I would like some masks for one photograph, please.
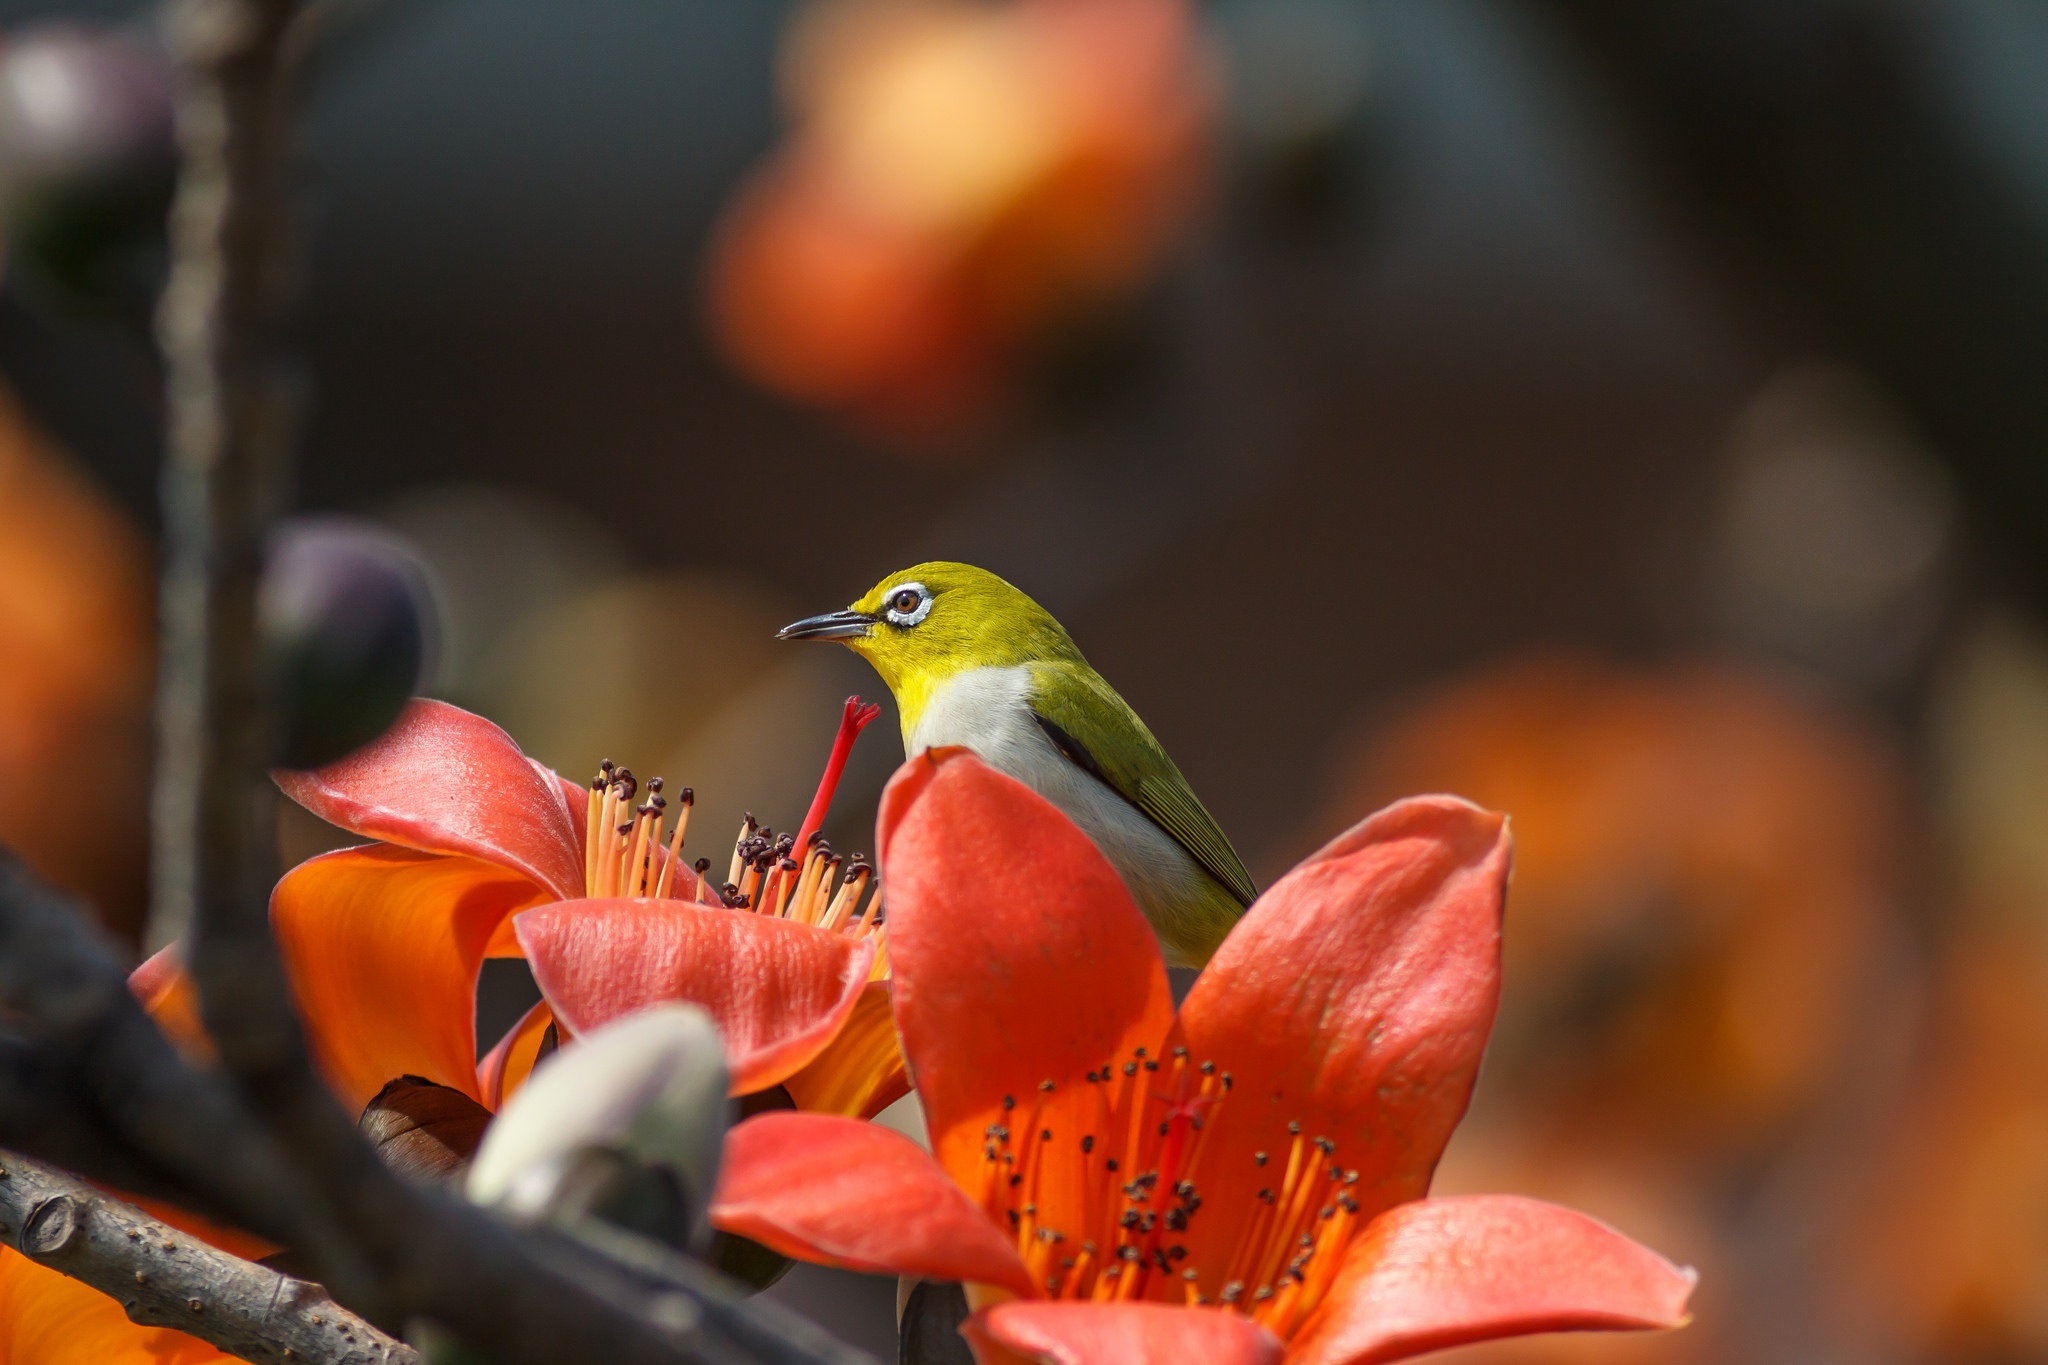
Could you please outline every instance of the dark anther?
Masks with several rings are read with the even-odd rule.
[[[1123,1065],[1122,1074],[1127,1078],[1135,1076],[1138,1068],[1136,1062],[1127,1062]]]
[[[1091,1070],[1085,1074],[1085,1079],[1088,1083],[1093,1084],[1097,1083],[1099,1078],[1097,1071]]]
[[[1184,1046],[1176,1046],[1172,1051],[1172,1057],[1176,1060],[1184,1060],[1188,1055],[1188,1049]]]
[[[1263,1151],[1259,1151],[1254,1154],[1255,1165],[1262,1167],[1269,1162],[1269,1154]]]
[[[1052,1138],[1052,1132],[1049,1128],[1041,1131],[1041,1140],[1049,1142]]]
[[[1015,1100],[1013,1096],[1006,1094],[1002,1100],[1002,1108],[1006,1111],[1014,1110],[1015,1105]]]
[[[1081,1149],[1084,1154],[1092,1153],[1094,1143],[1094,1137],[1091,1133],[1090,1135],[1084,1135],[1081,1140]]]
[[[1105,1170],[1113,1174],[1119,1170],[1119,1162],[1114,1157],[1105,1159]]]
[[[1040,1082],[1039,1089],[1041,1093],[1052,1093],[1055,1089],[1055,1082],[1049,1078]]]
[[[1290,1135],[1298,1136],[1301,1131],[1301,1126],[1299,1122],[1290,1120],[1287,1125],[1287,1130]]]
[[[1214,1074],[1216,1069],[1214,1061],[1205,1061],[1199,1064],[1199,1071],[1205,1076]]]
[[[647,789],[650,794],[659,794],[663,789],[664,783],[664,779],[657,775],[649,779],[647,785]]]
[[[693,865],[693,870],[701,876],[710,868],[710,861],[708,857],[699,857]]]

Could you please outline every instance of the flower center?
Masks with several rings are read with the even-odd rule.
[[[987,1213],[1012,1231],[1032,1279],[1048,1297],[1106,1302],[1159,1298],[1162,1282],[1176,1282],[1186,1303],[1227,1306],[1287,1338],[1327,1291],[1358,1221],[1359,1206],[1349,1189],[1360,1177],[1334,1164],[1335,1144],[1324,1138],[1304,1139],[1300,1123],[1289,1123],[1291,1146],[1280,1182],[1259,1188],[1254,1213],[1220,1277],[1190,1263],[1183,1236],[1203,1205],[1198,1181],[1212,1119],[1233,1088],[1231,1076],[1210,1062],[1192,1063],[1185,1047],[1157,1060],[1139,1047],[1128,1060],[1086,1073],[1096,1115],[1089,1132],[1057,1134],[1045,1119],[1056,1082],[1042,1081],[1026,1122],[1013,1130],[1016,1097],[1004,1097],[1005,1118],[985,1130],[981,1198]],[[1052,1227],[1039,1201],[1058,1144],[1078,1142],[1082,1196],[1076,1229]],[[1270,1153],[1253,1157],[1261,1172],[1270,1168]],[[1218,1291],[1213,1299],[1199,1287],[1205,1279]]]
[[[701,857],[686,868],[681,857],[695,794],[688,786],[680,792],[673,831],[665,834],[668,805],[662,777],[648,779],[646,800],[636,806],[639,784],[631,771],[605,760],[591,784],[586,833],[585,895],[592,898],[674,896],[693,902],[771,914],[831,931],[881,939],[874,978],[888,975],[880,896],[866,894],[878,884],[875,870],[860,852],[842,860],[819,830],[841,777],[854,740],[880,711],[854,697],[847,701],[834,747],[802,828],[795,834],[777,835],[748,812],[738,833],[722,888],[714,890],[708,879],[712,860]]]

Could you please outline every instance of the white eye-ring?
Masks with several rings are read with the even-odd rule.
[[[934,600],[923,584],[912,582],[898,585],[886,594],[885,620],[900,626],[915,626],[929,616]]]

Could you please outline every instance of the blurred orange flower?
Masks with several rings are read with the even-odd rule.
[[[0,838],[49,881],[85,896],[111,927],[131,935],[138,929],[146,895],[147,801],[154,638],[152,560],[143,536],[112,509],[54,447],[33,430],[9,393],[0,387]]]
[[[1010,384],[1015,363],[1056,334],[1127,302],[1151,276],[1193,200],[1213,94],[1185,0],[827,0],[800,18],[787,48],[785,91],[799,124],[790,142],[742,189],[711,252],[711,300],[715,331],[730,356],[757,380],[788,395],[898,430],[947,430],[987,412]]]
[[[1475,1361],[1745,1360],[1793,1327],[1817,1331],[1836,1271],[1816,1258],[1794,1277],[1762,1268],[1788,1223],[1746,1225],[1731,1193],[1775,1176],[1799,1195],[1771,1213],[1816,1239],[1835,1212],[1825,1202],[1853,1164],[1825,1130],[1853,1106],[1881,1102],[1899,1053],[1906,996],[1882,993],[1903,953],[1896,930],[1911,852],[1903,767],[1881,734],[1762,676],[1711,664],[1653,671],[1557,657],[1511,663],[1447,688],[1373,729],[1342,760],[1326,826],[1336,827],[1399,790],[1451,790],[1510,814],[1516,837],[1515,913],[1507,928],[1502,1019],[1471,1119],[1444,1164],[1449,1189],[1512,1188],[1571,1203],[1639,1228],[1704,1270],[1703,1331],[1673,1338],[1591,1343],[1538,1342],[1473,1349]],[[1817,1150],[1834,1153],[1823,1173],[1795,1165]]]

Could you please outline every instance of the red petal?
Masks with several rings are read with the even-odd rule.
[[[894,1025],[890,982],[872,980],[863,990],[849,1020],[832,1042],[800,1071],[788,1077],[783,1084],[800,1110],[870,1119],[911,1090],[910,1083]]]
[[[546,897],[526,876],[475,860],[373,845],[321,855],[288,872],[272,895],[272,922],[315,1055],[344,1104],[356,1113],[392,1078],[409,1073],[477,1096],[474,1024],[476,980],[486,944],[502,919]]]
[[[556,902],[519,916],[515,928],[541,989],[564,1028],[579,1034],[662,1001],[686,1000],[709,1011],[725,1039],[736,1095],[777,1085],[808,1063],[837,1036],[857,1005],[873,959],[873,943],[770,916],[655,899]]]
[[[1250,1195],[1262,1176],[1253,1155],[1264,1150],[1283,1162],[1290,1151],[1289,1121],[1300,1121],[1303,1138],[1335,1141],[1334,1163],[1361,1172],[1353,1191],[1365,1218],[1425,1193],[1436,1162],[1463,1112],[1495,1012],[1499,980],[1499,933],[1511,847],[1504,818],[1448,796],[1405,800],[1369,818],[1298,866],[1260,898],[1230,934],[1183,1004],[1179,1020],[1192,1055],[1232,1073],[1236,1088],[1220,1110],[1199,1174],[1206,1206],[1190,1232],[1191,1263],[1220,1276],[1252,1207]]]
[[[274,778],[287,796],[327,821],[361,835],[428,852],[464,854],[524,874],[562,898],[580,897],[584,890],[581,843],[558,779],[526,758],[507,733],[487,720],[440,701],[415,699],[387,734],[338,762],[314,771],[279,771]]]
[[[1018,1300],[999,1304],[974,1314],[961,1329],[981,1355],[991,1343],[1029,1358],[1066,1365],[1275,1365],[1282,1361],[1284,1347],[1266,1328],[1227,1310],[1148,1303],[1047,1302]]]
[[[170,1329],[138,1326],[127,1318],[119,1302],[85,1284],[32,1261],[9,1248],[0,1248],[0,1361],[7,1365],[212,1365],[213,1361],[233,1363],[236,1359],[198,1339]]]
[[[1156,1051],[1172,1022],[1171,999],[1156,938],[1109,862],[1063,814],[1027,787],[958,749],[930,751],[904,764],[885,792],[878,824],[897,1021],[939,1160],[973,1193],[991,1167],[982,1159],[986,1126],[999,1120],[1057,1133],[1039,1165],[1039,1222],[1055,1228],[1079,1228],[1084,1157],[1078,1138],[1099,1124],[1098,1097],[1083,1075],[1145,1047]],[[1047,1080],[1055,1084],[1044,1109],[1029,1121]],[[1006,1096],[1021,1106],[1013,1115],[1003,1112]]]
[[[753,1239],[794,1258],[871,1273],[889,1273],[1002,1286],[1023,1294],[1030,1292],[1029,1278],[1009,1236],[998,1230],[920,1147],[881,1126],[836,1116],[782,1112],[759,1115],[729,1131],[710,1219],[718,1227]]]
[[[485,1106],[495,1112],[522,1086],[536,1064],[548,1028],[555,1023],[553,1012],[544,1000],[533,1005],[477,1065],[479,1097]]]
[[[1356,1238],[1327,1297],[1297,1336],[1289,1360],[1294,1365],[1371,1365],[1473,1341],[1544,1331],[1679,1327],[1688,1321],[1686,1303],[1698,1277],[1594,1219],[1566,1208],[1519,1196],[1474,1196],[1413,1202],[1385,1212]]]

